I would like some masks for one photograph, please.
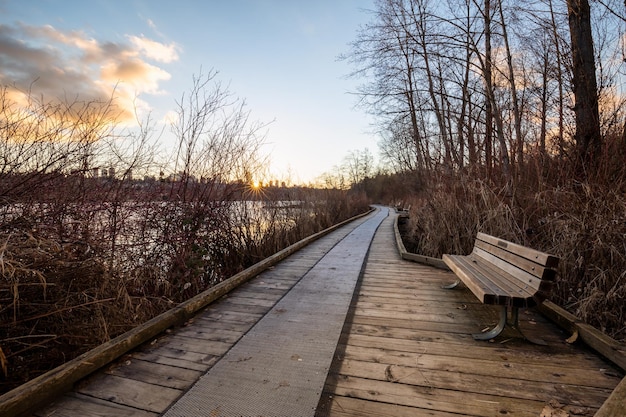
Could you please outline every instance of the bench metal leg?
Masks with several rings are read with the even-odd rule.
[[[494,338],[498,336],[504,329],[506,325],[507,321],[507,306],[501,306],[500,315],[500,320],[498,324],[492,329],[484,333],[477,333],[472,335],[475,340],[489,340]]]
[[[444,285],[440,288],[445,289],[451,289],[455,288],[460,284],[460,280],[456,280],[456,281],[450,284]]]
[[[516,306],[512,310],[512,325],[524,339],[531,343],[544,346],[548,346],[548,343],[541,339],[537,338],[529,337],[523,333],[519,325],[519,310]]]

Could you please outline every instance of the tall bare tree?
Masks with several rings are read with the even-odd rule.
[[[591,24],[591,12],[588,0],[567,0],[568,14],[571,39],[573,79],[573,91],[575,98],[576,131],[575,136],[577,162],[584,171],[588,171],[594,167],[600,154],[602,140],[601,138],[594,48]]]

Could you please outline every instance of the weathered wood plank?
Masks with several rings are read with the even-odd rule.
[[[402,304],[397,302],[394,303],[386,301],[376,300],[375,302],[367,301],[363,299],[359,299],[356,307],[364,311],[371,310],[385,311],[395,313],[407,313],[418,319],[431,314],[440,315],[447,315],[451,314],[455,315],[460,312],[468,309],[468,305],[464,304],[445,302],[406,302]],[[471,308],[475,308],[481,304],[474,304]]]
[[[191,386],[203,373],[203,372],[142,360],[135,358],[128,358],[111,367],[105,371],[109,374],[125,378],[176,389],[184,390]]]
[[[196,320],[201,320],[205,319],[225,321],[243,323],[256,323],[263,314],[237,311],[227,311],[224,309],[220,310],[216,309],[209,309],[195,317]]]
[[[184,391],[156,385],[106,374],[98,374],[92,378],[89,378],[87,382],[82,384],[78,387],[77,392],[107,401],[132,407],[143,410],[160,413],[166,410],[169,405],[179,397]]]
[[[331,417],[355,417],[353,416],[365,417],[459,417],[460,415],[456,413],[450,413],[405,406],[394,404],[380,403],[378,402],[343,396],[335,396],[327,394],[326,402],[324,406],[329,411],[323,411],[324,415]]]
[[[197,339],[216,341],[232,344],[236,343],[246,332],[221,329],[214,329],[209,326],[193,326],[174,332],[179,337],[187,337]]]
[[[444,315],[422,311],[420,315],[420,320],[441,323],[467,324],[477,326],[481,324],[476,321],[474,317],[469,316],[461,310],[458,312],[451,312]],[[407,320],[415,319],[416,314],[414,312],[388,311],[378,308],[367,308],[355,307],[356,314],[364,316],[382,318],[404,319]],[[466,331],[471,328],[466,327]]]
[[[196,339],[180,337],[174,334],[172,334],[162,338],[158,341],[158,346],[173,349],[179,349],[188,352],[194,352],[208,355],[221,356],[229,350],[232,344],[218,341]]]
[[[90,396],[73,393],[59,398],[46,409],[38,411],[34,416],[41,417],[113,417],[158,417],[158,413],[141,410],[108,401],[104,401]]]
[[[560,326],[572,333],[574,332],[587,344],[618,366],[624,371],[626,371],[626,347],[601,332],[593,327],[588,325],[569,312],[549,301],[546,301],[539,306],[539,310]]]
[[[499,247],[523,257],[530,259],[537,263],[544,265],[550,268],[556,268],[559,262],[559,258],[550,254],[507,241],[479,232],[477,235],[477,239],[488,243],[494,246]]]
[[[479,240],[476,240],[475,245],[475,252],[481,256],[489,254],[485,259],[487,259],[505,270],[513,263],[519,268],[536,277],[543,279],[554,279],[554,271],[540,263],[536,263],[534,260],[530,260]],[[511,269],[508,271],[514,273]],[[480,249],[480,251],[476,251],[476,249]]]
[[[146,352],[135,352],[129,357],[160,364],[174,366],[185,369],[189,369],[204,372],[216,361],[217,357],[211,357],[213,360],[206,361],[205,363],[187,360],[178,356],[174,357],[161,355],[156,353]],[[206,356],[202,357],[206,359]]]
[[[236,292],[237,296],[244,297],[264,299],[271,300],[276,300],[281,298],[284,294],[283,290],[268,288],[257,287],[257,288],[246,288],[239,288]]]
[[[414,330],[418,333],[415,337],[419,337],[419,332],[424,331],[439,332],[453,334],[458,334],[466,336],[470,335],[469,329],[467,324],[454,322],[428,321],[422,319],[418,320],[414,318],[410,319],[402,319],[394,317],[381,317],[358,315],[353,318],[353,324],[359,324],[389,327],[394,327]]]
[[[341,375],[337,378],[329,377],[329,383],[334,389],[335,395],[360,398],[366,400],[444,412],[466,415],[469,410],[473,416],[490,416],[511,415],[523,417],[537,417],[543,408],[544,403],[539,401],[523,400],[458,391],[452,391],[429,387],[414,386],[387,381],[381,381]]]
[[[227,312],[240,312],[250,314],[256,314],[260,316],[264,315],[271,308],[264,306],[260,305],[248,304],[244,303],[232,302],[228,299],[226,299],[220,302],[220,308],[229,310]]]
[[[140,351],[141,353],[154,354],[168,358],[177,359],[181,359],[187,361],[196,363],[208,367],[215,363],[219,358],[219,356],[199,352],[187,351],[184,349],[166,346],[158,346],[156,347],[150,347],[147,352]]]
[[[226,320],[207,317],[204,317],[200,320],[193,319],[188,321],[188,325],[180,329],[182,330],[190,327],[201,329],[207,329],[219,331],[220,330],[225,330],[233,332],[238,332],[245,333],[252,327],[253,323],[247,323],[239,321],[230,321]]]
[[[623,417],[626,413],[626,378],[624,378],[611,394],[598,411],[594,417]]]
[[[431,340],[402,339],[385,336],[377,336],[358,334],[353,332],[348,335],[347,343],[354,346],[383,349],[391,349],[395,351],[419,354],[425,352],[436,355],[459,357],[470,359],[480,359],[489,358],[495,365],[512,362],[522,364],[536,364],[553,365],[564,368],[571,367],[581,369],[606,367],[604,362],[595,356],[585,354],[570,346],[563,344],[561,349],[550,348],[541,352],[527,348],[528,343],[520,339],[518,343],[500,344],[487,344],[474,341],[470,336],[465,338],[457,337],[448,337]]]
[[[542,364],[521,364],[510,361],[501,361],[497,362],[490,358],[466,360],[468,358],[431,354],[427,352],[411,354],[404,352],[387,349],[371,348],[349,345],[345,349],[345,358],[366,362],[374,362],[395,365],[418,367],[422,369],[445,370],[445,371],[487,376],[496,376],[528,381],[538,381],[555,384],[561,384],[578,385],[588,387],[613,389],[619,381],[619,377],[605,373],[606,369],[595,369],[565,368]]]
[[[276,302],[276,300],[269,300],[260,298],[244,297],[237,295],[232,295],[225,298],[221,301],[226,305],[236,305],[241,306],[252,307],[256,308],[259,307],[263,307],[264,311],[269,310]]]
[[[611,391],[610,389],[582,387],[577,385],[557,384],[535,381],[532,390],[526,389],[528,381],[496,376],[476,375],[456,372],[452,372],[397,365],[346,360],[341,363],[340,374],[368,379],[450,390],[528,400],[548,402],[558,397],[561,401],[570,401],[564,405],[579,406],[583,404],[592,408],[599,408]]]

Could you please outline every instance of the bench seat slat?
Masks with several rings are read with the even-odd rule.
[[[530,298],[536,291],[537,289],[518,281],[516,278],[506,271],[496,268],[491,265],[482,258],[473,254],[469,256],[475,263],[479,272],[487,277],[505,293],[512,297]]]
[[[474,294],[482,303],[488,304],[509,305],[512,300],[509,294],[491,280],[487,278],[483,270],[474,262],[469,257],[450,255],[444,255],[444,260],[447,264]]]
[[[559,262],[559,258],[553,255],[538,251],[524,246],[500,239],[496,237],[479,232],[476,239],[487,242],[494,246],[503,248],[510,252],[516,253],[516,254],[548,268],[556,268]]]
[[[493,265],[494,269],[501,270],[506,272],[514,276],[514,280],[519,281],[519,286],[529,287],[534,290],[538,290],[541,284],[542,280],[510,263],[509,263],[486,251],[480,248],[475,247],[471,255],[473,258],[482,259],[488,264]]]
[[[513,301],[511,305],[515,306],[524,307],[533,306],[542,302],[547,296],[552,286],[552,281],[534,281],[531,283],[516,275],[499,268],[487,260],[473,253],[469,256],[475,259],[476,263],[480,266],[480,272],[494,281],[501,287],[504,292],[505,290]],[[528,278],[526,274],[521,276]],[[519,270],[524,274],[526,272]]]
[[[472,254],[468,256],[450,255],[444,255],[443,260],[474,294],[482,303],[518,307],[530,307],[538,304],[546,298],[550,283],[545,283],[538,289],[521,286],[514,276],[502,270],[495,268],[483,259]]]
[[[479,248],[492,255],[500,259],[502,263],[513,264],[518,268],[536,277],[541,280],[553,280],[555,277],[555,271],[539,263],[535,262],[517,254],[493,245],[488,242],[480,240],[476,240],[474,249]]]

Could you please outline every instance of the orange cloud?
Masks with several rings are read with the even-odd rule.
[[[32,26],[23,24],[7,25],[0,24],[0,67],[4,69],[0,74],[0,85],[13,86],[20,90],[43,96],[48,100],[64,100],[107,103],[114,95],[114,103],[119,109],[118,122],[134,121],[137,108],[149,107],[142,95],[163,94],[160,84],[172,76],[157,64],[170,63],[179,59],[179,48],[175,43],[166,44],[141,36],[127,35],[127,42],[114,42],[98,40],[81,31],[65,31],[57,29],[50,25]]]

